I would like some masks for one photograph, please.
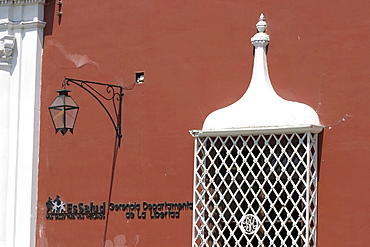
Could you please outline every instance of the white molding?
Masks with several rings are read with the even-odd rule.
[[[12,35],[6,35],[2,38],[0,38],[0,68],[3,67],[4,67],[7,69],[11,66],[11,62],[13,58],[13,51],[15,44],[15,37]]]
[[[36,20],[38,21],[16,21],[0,22],[0,30],[5,29],[17,29],[34,28],[44,28],[46,24],[47,23],[42,21]]]
[[[45,4],[45,0],[0,0],[0,6],[3,5],[7,6],[12,5],[21,5],[38,4]]]
[[[12,55],[15,42],[15,37],[12,35],[6,35],[2,38],[0,38],[0,57],[3,58],[11,58]]]
[[[244,136],[248,135],[273,134],[284,134],[301,133],[305,133],[309,132],[315,134],[320,133],[324,128],[324,126],[318,125],[301,125],[303,126],[280,127],[264,127],[233,129],[227,129],[218,131],[196,130],[192,130],[188,132],[194,137],[204,137],[227,136],[235,136],[240,135]]]

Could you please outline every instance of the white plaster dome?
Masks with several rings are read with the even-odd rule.
[[[285,100],[276,94],[272,86],[269,78],[266,57],[266,47],[270,41],[269,36],[265,33],[267,25],[262,14],[257,25],[258,33],[251,39],[252,43],[255,47],[255,54],[253,72],[250,85],[245,94],[236,102],[229,106],[215,111],[208,115],[203,125],[202,131],[231,131],[234,129],[273,128],[275,129],[314,125],[320,126],[319,118],[316,112],[309,106],[301,103]]]

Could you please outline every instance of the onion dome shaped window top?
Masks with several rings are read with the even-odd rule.
[[[270,41],[269,35],[266,34],[267,24],[262,13],[256,26],[258,32],[250,39],[255,48],[254,66],[250,84],[244,95],[236,102],[231,105],[212,112],[205,120],[201,131],[193,131],[193,135],[224,135],[229,132],[245,132],[256,130],[270,130],[275,133],[280,131],[286,133],[287,131],[298,132],[300,128],[309,129],[310,132],[320,132],[322,128],[317,114],[310,106],[300,103],[286,100],[277,95],[271,83],[269,76],[266,55],[266,47]]]
[[[269,78],[266,60],[266,47],[270,40],[266,32],[267,25],[262,14],[257,25],[258,33],[250,39],[255,48],[255,54],[252,78],[248,89],[238,101],[231,105],[213,112],[206,118],[202,130],[194,130],[190,132],[195,138],[194,167],[194,183],[193,242],[192,246],[277,246],[316,247],[317,220],[318,140],[319,133],[322,129],[317,113],[310,107],[301,103],[284,100],[275,93]]]

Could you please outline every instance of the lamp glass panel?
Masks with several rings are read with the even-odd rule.
[[[73,107],[78,107],[76,103],[75,102],[71,97],[67,96],[66,98],[65,96],[65,105],[67,105]]]
[[[54,123],[56,129],[63,128],[64,128],[64,115],[65,117],[64,111],[64,107],[53,107],[55,108],[50,108],[50,113]]]
[[[68,128],[73,129],[77,114],[78,110],[78,108],[71,108],[65,111],[66,124],[65,128]]]
[[[54,100],[50,106],[50,107],[54,107],[64,105],[64,101],[63,96],[57,96]]]

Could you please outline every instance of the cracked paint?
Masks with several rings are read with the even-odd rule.
[[[336,126],[343,122],[344,122],[348,119],[352,117],[352,115],[347,114],[346,113],[344,117],[343,117],[335,123],[333,124],[326,125],[325,128],[326,126],[329,130],[333,128],[332,127]]]
[[[91,64],[95,66],[97,68],[99,68],[98,64],[92,60],[85,54],[81,55],[82,54],[74,54],[69,52],[64,48],[62,44],[50,40],[46,43],[48,43],[48,45],[56,47],[66,58],[75,64],[76,68],[78,68],[82,67],[87,64]]]
[[[136,247],[138,245],[140,236],[139,235],[135,235],[134,240],[134,246]]]

